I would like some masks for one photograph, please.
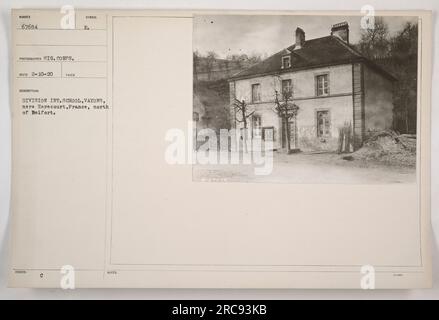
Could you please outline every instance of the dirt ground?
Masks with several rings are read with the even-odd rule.
[[[193,177],[195,181],[240,182],[296,183],[319,184],[321,183],[334,184],[352,183],[353,184],[376,184],[399,183],[416,183],[416,168],[412,166],[401,166],[385,164],[378,162],[355,159],[350,161],[342,159],[344,156],[334,153],[320,153],[316,154],[304,153],[293,154],[289,155],[275,152],[273,158],[273,169],[271,174],[267,175],[256,175],[254,170],[256,165],[246,165],[242,164],[234,165],[230,164],[224,165],[202,165],[198,164],[193,166]]]

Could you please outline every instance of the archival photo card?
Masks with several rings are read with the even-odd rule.
[[[357,12],[219,11],[99,10],[68,8],[63,12],[57,9],[16,9],[12,11],[11,68],[12,153],[11,244],[9,283],[11,287],[64,288],[67,283],[78,288],[306,288],[393,289],[430,287],[432,283],[430,192],[431,12],[378,12],[372,17]]]

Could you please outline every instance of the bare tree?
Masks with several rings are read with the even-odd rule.
[[[251,65],[262,61],[262,55],[257,53],[254,53],[250,55],[250,56],[246,54],[230,54],[227,56],[227,60],[235,62],[238,66],[239,68],[243,68],[247,67]]]
[[[200,70],[200,64],[201,56],[200,54],[197,50],[193,52],[193,70],[194,78],[197,79],[196,75]]]
[[[417,117],[417,97],[418,51],[418,25],[409,22],[404,25],[402,30],[398,32],[392,40],[391,47],[391,61],[390,70],[394,76],[398,79],[394,86],[394,129],[403,133],[416,133]]]
[[[218,58],[218,54],[213,51],[208,51],[206,57],[206,67],[208,75],[208,80],[211,80],[214,67],[215,63]]]
[[[250,111],[247,103],[243,100],[241,101],[235,98],[235,101],[233,105],[234,106],[235,116],[236,121],[243,124],[243,129],[244,133],[243,135],[244,151],[247,152],[247,141],[248,131],[247,133],[248,125],[248,119],[256,112],[254,111]],[[238,115],[242,118],[238,119],[237,115]]]
[[[291,119],[296,118],[299,107],[293,103],[293,95],[292,90],[284,90],[282,93],[282,101],[279,100],[279,94],[277,90],[275,90],[275,108],[274,110],[281,119],[284,128],[284,132],[286,139],[286,145],[287,153],[292,153],[291,144],[291,129],[289,125]],[[294,135],[294,150],[298,150],[297,145],[296,122],[295,124]]]
[[[362,53],[396,77],[398,81],[394,83],[393,96],[394,101],[393,120],[393,129],[401,133],[416,133],[417,117],[417,90],[418,58],[418,27],[417,23],[408,22],[394,35],[389,34],[387,25],[381,17],[375,17],[375,29],[364,29],[357,47]]]

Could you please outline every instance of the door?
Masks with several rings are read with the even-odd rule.
[[[290,145],[291,149],[296,149],[297,147],[297,143],[296,145],[297,139],[297,122],[296,117],[292,117],[289,121],[288,123],[290,132]],[[287,142],[285,128],[285,123],[283,120],[282,125],[282,148],[286,148],[287,146]]]

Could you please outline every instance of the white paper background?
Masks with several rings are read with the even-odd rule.
[[[432,106],[432,201],[434,290],[379,291],[367,292],[363,291],[327,290],[223,290],[129,290],[76,290],[72,291],[52,290],[10,289],[6,288],[7,281],[9,233],[10,165],[10,146],[9,78],[10,38],[10,9],[24,7],[60,7],[67,4],[79,7],[133,9],[133,8],[194,9],[302,10],[360,10],[363,5],[373,5],[376,10],[417,10],[422,9],[434,11],[433,20],[433,84],[439,80],[438,32],[437,13],[439,9],[439,2],[435,0],[389,0],[371,1],[353,0],[345,2],[321,0],[303,1],[262,0],[257,2],[253,0],[187,0],[183,3],[177,0],[124,1],[108,0],[104,2],[96,0],[59,1],[41,0],[37,1],[4,0],[0,2],[0,192],[0,299],[90,299],[99,298],[118,299],[256,299],[341,299],[345,298],[354,299],[431,299],[439,297],[439,196],[439,128],[435,125],[439,120],[439,110],[436,105],[439,100],[439,92],[433,89]]]

